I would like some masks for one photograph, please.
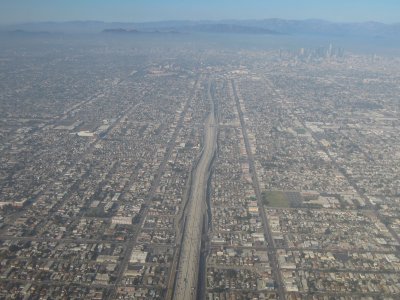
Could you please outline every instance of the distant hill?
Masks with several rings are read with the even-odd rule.
[[[158,30],[154,30],[140,31],[133,29],[125,29],[119,28],[117,29],[105,29],[101,32],[107,34],[151,34],[176,34],[180,33],[180,32],[173,30],[164,30],[162,31]]]
[[[125,29],[119,28],[117,29],[105,29],[101,32],[106,33],[113,33],[124,34],[128,33],[130,34],[135,33],[139,33],[139,31],[135,29]]]
[[[295,20],[273,19],[265,19],[263,20],[234,20],[212,21],[171,21],[132,23],[114,22],[88,21],[54,22],[45,22],[29,23],[5,26],[0,28],[3,31],[19,30],[33,32],[50,32],[55,33],[59,32],[70,33],[100,33],[104,31],[111,32],[120,30],[135,33],[135,30],[142,32],[203,32],[226,33],[263,34],[317,35],[330,36],[346,36],[350,37],[355,36],[400,38],[400,23],[394,24],[387,24],[376,22],[348,23],[338,23],[321,20]]]
[[[233,24],[199,24],[201,25],[185,26],[181,26],[180,29],[186,32],[197,32],[220,33],[224,33],[247,34],[280,34],[274,31],[262,28],[246,26],[242,26]],[[106,33],[126,34],[137,33],[180,33],[176,30],[170,29],[169,30],[165,29],[152,30],[146,29],[148,30],[139,31],[135,29],[125,29],[119,28],[115,29],[105,29],[101,32]]]
[[[272,19],[268,19],[264,20],[254,20],[240,21],[241,24],[249,26],[256,26],[273,30],[289,34],[303,34],[316,35],[339,36],[386,36],[394,36],[400,34],[400,24],[387,24],[376,22],[348,23],[338,23],[321,20],[309,19],[311,20],[294,20]]]
[[[198,25],[194,25],[189,27],[184,28],[189,31],[194,31],[214,33],[225,33],[246,34],[280,34],[279,32],[271,30],[265,28],[250,26],[245,26],[233,24],[202,24]]]

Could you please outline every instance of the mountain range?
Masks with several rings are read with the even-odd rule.
[[[1,26],[0,30],[11,32],[16,30],[34,32],[67,33],[99,33],[105,31],[116,32],[121,31],[132,32],[178,32],[183,33],[198,32],[221,33],[264,34],[312,35],[335,36],[355,36],[378,37],[400,37],[400,23],[390,24],[375,22],[349,23],[338,23],[315,19],[305,20],[265,19],[263,20],[234,20],[212,21],[172,21],[150,22],[134,23],[90,21],[50,22],[40,22]]]

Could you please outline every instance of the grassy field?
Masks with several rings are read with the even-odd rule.
[[[284,192],[280,191],[264,191],[263,193],[262,191],[262,196],[263,204],[270,207],[282,207],[286,208],[290,207],[289,199],[286,196]]]
[[[306,134],[307,132],[305,128],[295,128],[295,130],[297,133],[298,134]]]

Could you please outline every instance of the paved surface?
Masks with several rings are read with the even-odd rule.
[[[201,240],[204,214],[206,213],[206,189],[209,172],[209,168],[216,148],[216,142],[217,132],[215,124],[214,108],[212,103],[211,111],[206,121],[204,130],[204,143],[201,157],[194,173],[192,185],[192,190],[185,215],[186,219],[185,227],[183,235],[181,252],[179,262],[177,277],[173,299],[180,300],[187,300],[196,299],[197,285],[198,281]],[[209,90],[209,97],[211,101],[210,88]]]

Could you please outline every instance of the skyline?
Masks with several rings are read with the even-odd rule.
[[[321,19],[334,22],[362,22],[373,21],[387,23],[400,23],[397,13],[400,9],[400,1],[386,0],[378,2],[370,0],[354,0],[350,2],[343,0],[327,3],[314,0],[305,0],[300,3],[294,0],[274,1],[264,1],[254,0],[252,5],[243,0],[233,1],[221,0],[217,2],[207,0],[202,2],[191,0],[186,1],[178,0],[165,1],[159,0],[147,1],[137,0],[139,1],[117,0],[112,2],[104,0],[69,1],[61,0],[57,1],[43,0],[37,1],[21,0],[17,2],[10,0],[3,0],[0,6],[0,19],[2,24],[14,24],[28,22],[93,20],[109,22],[144,22],[174,20],[195,20],[260,19],[278,18],[303,20],[308,19]]]

